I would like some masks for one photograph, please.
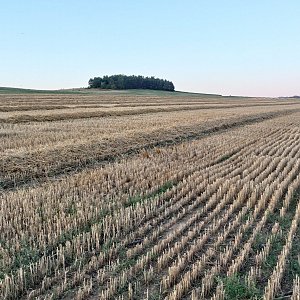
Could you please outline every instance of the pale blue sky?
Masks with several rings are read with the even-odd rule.
[[[300,94],[300,0],[279,1],[275,0],[217,0],[206,1],[196,0],[159,0],[98,1],[60,0],[0,0],[0,86],[54,89],[86,86],[89,77],[117,74],[151,75],[172,80],[177,90],[234,95],[288,96]]]

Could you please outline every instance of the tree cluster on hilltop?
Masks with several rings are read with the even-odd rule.
[[[111,89],[150,89],[155,90],[174,91],[175,88],[173,82],[153,77],[149,77],[130,75],[132,76],[122,75],[113,75],[111,76],[95,77],[90,79],[88,83],[90,88]]]

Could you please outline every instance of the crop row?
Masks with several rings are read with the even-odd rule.
[[[34,187],[26,187],[4,192],[0,197],[0,235],[1,247],[0,275],[2,279],[0,285],[1,297],[5,299],[23,298],[28,299],[70,296],[79,299],[98,294],[100,299],[135,298],[140,299],[156,295],[170,299],[181,299],[185,297],[221,299],[226,293],[226,284],[225,280],[218,281],[222,276],[233,277],[243,268],[247,271],[243,282],[249,286],[253,285],[260,276],[260,269],[272,251],[273,240],[283,232],[278,222],[269,223],[269,217],[274,214],[282,218],[290,212],[293,195],[299,187],[300,151],[297,116],[282,118],[248,126],[202,140],[146,151],[136,156],[92,170],[88,170]],[[282,250],[273,273],[283,273],[298,223],[297,212],[288,229],[286,243]],[[250,261],[251,251],[259,234],[267,225],[272,226],[265,245]],[[280,282],[271,274],[263,294],[276,293]],[[295,291],[298,285],[295,277]]]

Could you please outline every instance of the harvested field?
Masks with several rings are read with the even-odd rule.
[[[0,94],[0,299],[192,299],[300,299],[300,102],[295,99],[245,98],[177,93],[102,93],[80,94]]]

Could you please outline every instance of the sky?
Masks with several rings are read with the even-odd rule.
[[[128,0],[90,1],[68,0],[0,0],[0,86],[46,89],[85,87],[90,77],[118,74],[153,76],[173,81],[176,90],[227,95],[268,96],[291,96],[300,94],[300,0],[254,0],[248,1],[234,0],[184,0]]]

